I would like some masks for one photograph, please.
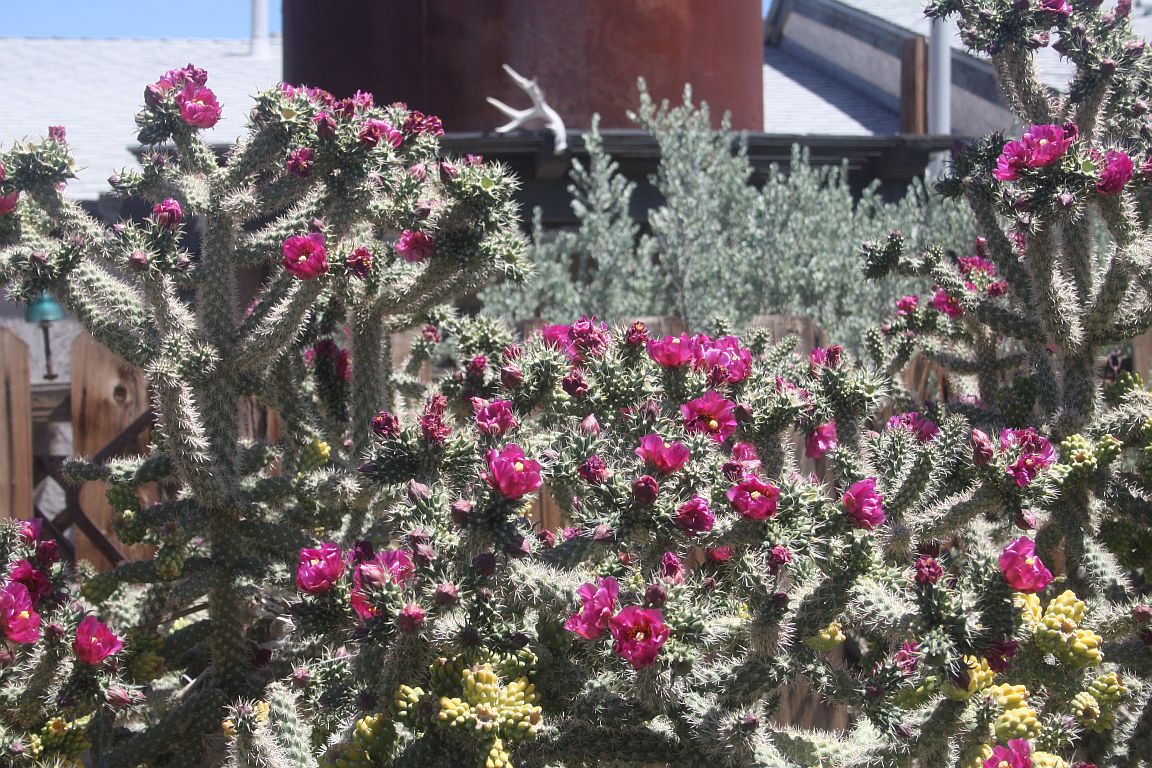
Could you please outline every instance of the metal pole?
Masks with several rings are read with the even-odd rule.
[[[929,76],[929,91],[928,128],[930,134],[945,135],[952,133],[951,114],[951,51],[949,30],[942,19],[933,19],[931,26]]]
[[[268,0],[251,0],[251,31],[250,56],[257,59],[266,59],[271,57],[271,48],[269,38]]]

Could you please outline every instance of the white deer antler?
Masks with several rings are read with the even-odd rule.
[[[518,129],[530,120],[538,118],[546,121],[548,128],[554,133],[554,154],[562,154],[567,148],[566,126],[559,114],[545,102],[543,93],[536,80],[525,78],[505,63],[503,68],[517,85],[528,94],[532,102],[532,107],[528,109],[515,109],[495,98],[488,97],[487,101],[511,119],[508,123],[495,129],[502,134]]]

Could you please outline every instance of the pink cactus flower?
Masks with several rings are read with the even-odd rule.
[[[200,84],[193,82],[187,82],[176,97],[176,101],[181,117],[187,125],[194,128],[205,129],[213,127],[221,117],[221,108],[212,90]]]
[[[154,205],[152,209],[152,216],[159,226],[168,230],[173,230],[183,221],[183,214],[181,206],[179,202],[172,198],[168,198],[159,203]]]
[[[404,606],[396,617],[396,626],[402,632],[408,634],[413,634],[419,631],[423,626],[425,622],[425,612],[422,607],[417,604],[411,603]]]
[[[347,258],[347,266],[356,277],[362,279],[366,278],[371,272],[374,261],[374,257],[371,251],[367,248],[363,246],[358,246],[351,251]]]
[[[835,421],[829,421],[816,427],[806,440],[805,447],[805,456],[809,458],[821,458],[828,452],[837,448],[838,444],[836,425]]]
[[[736,428],[737,424],[733,416],[734,403],[726,399],[719,393],[714,390],[710,390],[704,395],[680,406],[687,431],[704,433],[717,442],[722,442],[732,435]]]
[[[876,491],[876,478],[867,478],[852,484],[844,494],[842,499],[845,510],[852,520],[855,527],[871,530],[884,523],[886,519],[883,506],[883,495]]]
[[[662,613],[658,610],[627,606],[609,621],[609,628],[615,640],[614,651],[628,661],[635,669],[639,670],[652,666],[661,648],[670,635],[670,631],[663,621]]]
[[[312,279],[325,274],[328,270],[326,243],[324,235],[318,232],[303,236],[292,236],[286,239],[283,245],[283,267],[291,274],[300,279]]]
[[[738,442],[733,445],[731,461],[741,469],[744,474],[755,474],[759,469],[761,465],[761,461],[758,456],[756,448],[753,444],[744,442]]]
[[[23,584],[27,589],[33,601],[37,603],[44,597],[53,592],[53,585],[48,575],[43,571],[37,568],[26,559],[20,559],[13,567],[9,576],[11,581]]]
[[[488,470],[484,475],[486,482],[503,496],[510,499],[518,499],[539,489],[542,484],[539,463],[526,457],[519,445],[511,444],[499,451],[490,449],[486,457]]]
[[[632,487],[632,496],[638,504],[645,505],[649,505],[655,502],[659,494],[659,485],[655,478],[648,475],[642,475],[633,480]]]
[[[765,482],[754,476],[749,476],[727,491],[727,497],[732,506],[745,518],[751,520],[762,520],[775,517],[778,511],[778,501],[780,494],[780,489],[770,483]]]
[[[685,568],[680,558],[674,552],[665,552],[662,557],[659,571],[660,577],[672,584],[679,584],[683,583],[685,574]]]
[[[65,126],[48,126],[48,132],[49,138],[57,142],[62,144],[67,142],[67,132]]]
[[[970,440],[973,451],[973,463],[977,466],[985,466],[990,462],[994,455],[994,448],[990,437],[984,432],[978,429],[972,429]]]
[[[887,429],[906,429],[914,434],[919,443],[925,443],[935,438],[940,432],[938,425],[926,417],[916,412],[908,412],[892,416],[887,423]]]
[[[915,578],[916,583],[925,586],[936,584],[943,575],[943,570],[939,563],[934,557],[927,555],[921,555],[914,564]]]
[[[314,158],[314,152],[311,148],[305,147],[299,147],[290,152],[286,163],[286,167],[289,173],[301,179],[310,177]]]
[[[611,474],[603,459],[596,455],[591,455],[580,466],[577,471],[580,477],[591,484],[598,485],[604,484],[609,478]]]
[[[644,346],[649,341],[647,325],[641,321],[635,321],[626,329],[624,339],[626,344],[631,347],[637,347]]]
[[[1134,164],[1132,158],[1127,154],[1121,151],[1109,150],[1105,157],[1105,166],[1096,185],[1097,192],[1108,195],[1119,194],[1130,179],[1134,172]]]
[[[1025,739],[1015,739],[1009,741],[1007,746],[999,745],[994,748],[992,756],[985,760],[982,768],[1032,768],[1031,749],[1029,742]]]
[[[685,333],[678,336],[666,336],[662,338],[648,340],[647,349],[649,356],[657,363],[666,368],[675,368],[687,366],[695,360],[695,341]]]
[[[611,335],[605,323],[597,321],[595,315],[580,317],[577,321],[568,326],[568,335],[572,349],[576,352],[578,361],[583,361],[589,358],[602,356],[607,349],[611,341]]]
[[[378,119],[366,119],[363,124],[359,133],[359,140],[362,146],[373,148],[383,142],[396,149],[404,141],[404,135],[389,123]]]
[[[1059,160],[1067,151],[1078,134],[1078,129],[1072,124],[1063,125],[1048,124],[1044,125],[1033,125],[1026,131],[1021,140],[1025,147],[1027,168],[1034,168],[1049,166]]]
[[[477,428],[481,433],[499,436],[518,426],[519,422],[512,410],[512,402],[507,400],[496,400],[488,401],[478,397],[472,397],[471,403]]]
[[[26,544],[34,544],[39,541],[42,535],[43,525],[43,520],[39,518],[28,518],[20,521],[18,534],[21,541]]]
[[[0,630],[8,641],[20,644],[34,643],[40,636],[39,630],[41,618],[34,608],[32,598],[24,584],[13,581],[5,584],[0,590]]]
[[[1003,147],[997,162],[997,166],[993,173],[994,178],[1001,181],[1013,181],[1018,179],[1020,170],[1027,165],[1027,151],[1023,143],[1019,141],[1008,141]]]
[[[417,263],[425,261],[435,253],[435,239],[426,233],[412,230],[404,230],[395,246],[397,252],[407,263]]]
[[[1034,541],[1027,537],[1020,537],[1005,548],[999,559],[999,567],[1008,585],[1018,592],[1032,593],[1042,591],[1052,580],[1053,576],[1036,554]]]
[[[18,203],[20,195],[20,191],[15,191],[6,195],[0,195],[0,216],[4,216],[9,214],[14,211]]]
[[[958,300],[949,294],[943,288],[937,288],[934,293],[931,304],[933,308],[950,317],[959,317],[963,315],[963,309]]]
[[[331,542],[324,542],[317,548],[304,548],[300,549],[296,578],[297,589],[309,594],[321,594],[329,591],[344,573],[344,555],[339,546]]]
[[[433,136],[442,136],[444,132],[442,122],[437,116],[431,115],[427,115],[419,111],[413,110],[405,120],[403,127],[404,132],[411,134],[427,134]]]
[[[896,314],[903,316],[912,314],[917,311],[919,304],[919,297],[916,295],[906,295],[898,299],[896,305]]]
[[[1056,461],[1056,453],[1048,440],[1030,427],[1022,430],[1006,429],[1000,433],[1000,453],[1017,455],[1016,460],[1006,468],[1006,472],[1013,477],[1018,487],[1027,487],[1040,472],[1051,466]]]
[[[706,336],[696,344],[694,364],[695,369],[704,371],[711,386],[739,383],[747,378],[751,371],[751,352],[740,345],[738,339],[733,336],[725,336],[709,341]]]
[[[616,609],[619,589],[616,579],[609,577],[600,578],[597,586],[587,582],[576,591],[582,602],[580,610],[567,619],[564,626],[566,630],[573,632],[586,639],[595,640],[607,630],[612,616]]]
[[[907,677],[914,675],[918,667],[920,649],[918,643],[905,641],[894,655],[894,662],[901,675]]]
[[[439,393],[434,393],[429,399],[423,411],[417,420],[418,425],[421,435],[425,441],[435,444],[444,443],[451,434],[452,430],[446,419],[448,405],[446,397]]]
[[[675,521],[677,527],[693,535],[710,532],[714,525],[715,519],[707,500],[698,494],[694,496],[676,508]]]
[[[78,625],[73,645],[73,649],[78,659],[84,663],[93,666],[98,666],[109,656],[116,654],[123,648],[123,641],[103,623],[93,616],[86,616]]]
[[[408,551],[400,549],[389,549],[377,553],[357,564],[353,571],[353,587],[350,593],[350,604],[353,610],[363,621],[380,615],[380,611],[371,603],[370,594],[380,587],[388,584],[403,585],[413,577],[415,568],[411,555]]]
[[[684,467],[690,458],[690,451],[686,445],[677,441],[668,444],[658,434],[649,434],[642,438],[639,447],[635,449],[635,453],[645,464],[658,472],[665,474],[672,474]]]
[[[379,436],[386,439],[393,439],[399,436],[401,431],[401,426],[399,421],[396,416],[386,411],[381,411],[371,419],[371,426],[374,432]]]
[[[540,332],[544,345],[559,350],[571,361],[576,361],[580,358],[571,340],[569,332],[569,326],[564,324],[554,324],[543,327]]]
[[[1072,14],[1072,7],[1067,0],[1040,0],[1039,5],[1039,11],[1049,13],[1066,18]]]

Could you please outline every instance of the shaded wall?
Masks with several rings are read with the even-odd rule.
[[[484,100],[490,95],[516,107],[528,106],[527,96],[514,85],[500,68],[505,62],[527,77],[537,77],[548,101],[573,129],[588,127],[592,113],[600,112],[603,127],[629,127],[625,112],[637,105],[636,78],[644,75],[654,96],[678,101],[685,83],[692,84],[696,99],[707,101],[717,115],[730,110],[734,129],[763,130],[761,6],[759,0],[727,0],[718,5],[691,0],[385,0],[284,0],[284,81],[323,87],[342,97],[361,89],[373,93],[379,102],[404,101],[414,108],[439,115],[450,132],[491,130],[506,119]]]

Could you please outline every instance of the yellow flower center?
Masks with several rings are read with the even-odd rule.
[[[27,620],[30,616],[30,611],[25,610],[18,614],[19,618],[23,620]]]
[[[752,491],[749,498],[756,499],[760,498],[761,494],[757,491]]]
[[[514,463],[514,467],[515,471],[520,472],[524,471],[525,468],[523,463],[519,461]]]
[[[710,431],[714,431],[718,430],[719,425],[718,420],[712,419],[708,422],[707,426]]]
[[[644,641],[647,637],[647,633],[641,630],[636,632],[634,636],[635,640]]]
[[[1035,561],[1035,557],[1029,557],[1025,559],[1024,564],[1030,566],[1034,565]]]

